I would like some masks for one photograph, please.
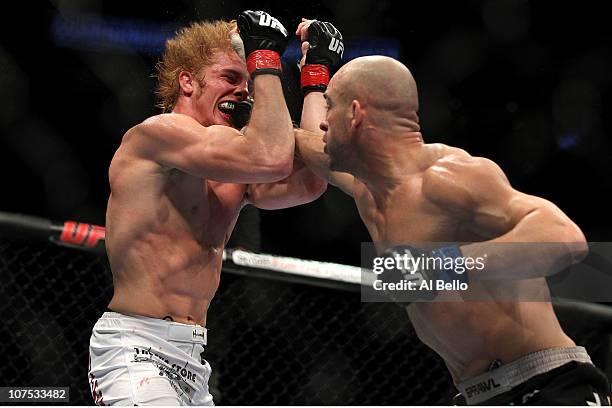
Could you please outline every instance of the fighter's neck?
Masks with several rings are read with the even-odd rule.
[[[421,171],[422,164],[429,149],[424,143],[420,132],[405,132],[400,136],[396,135],[386,136],[376,135],[376,137],[364,137],[358,152],[359,156],[359,166],[355,170],[355,174],[361,181],[374,183],[378,180],[392,179],[405,176],[405,175]]]
[[[355,175],[357,179],[364,183],[377,202],[385,202],[399,186],[406,183],[411,179],[422,177],[423,173],[439,158],[440,152],[434,146],[420,142],[409,145],[404,145],[400,148],[386,148],[379,150],[375,156],[375,160],[369,160],[363,163],[361,170]]]
[[[204,126],[208,126],[199,119],[198,113],[192,104],[188,103],[184,98],[179,98],[177,102],[172,111],[172,113],[176,113],[186,115],[191,117],[199,122]]]
[[[185,97],[179,97],[172,111],[174,113],[176,113],[190,115],[194,113],[194,109],[191,106],[184,98]]]

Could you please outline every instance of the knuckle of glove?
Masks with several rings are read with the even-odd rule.
[[[280,21],[263,11],[257,11],[247,10],[239,14],[237,21],[239,32],[245,46],[245,51],[247,55],[256,50],[262,49],[276,51],[279,55],[283,53],[288,42],[288,34],[285,28]]]
[[[237,18],[236,22],[238,29],[240,35],[243,40],[248,36],[251,30],[252,12],[251,10],[247,10],[240,13]]]

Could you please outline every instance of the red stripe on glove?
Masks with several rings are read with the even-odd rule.
[[[327,86],[329,82],[329,69],[325,65],[315,64],[307,64],[302,68],[301,75],[301,87],[303,88],[311,86]]]
[[[281,63],[280,56],[277,52],[270,50],[256,50],[249,55],[247,59],[247,69],[249,74],[253,74],[254,71],[262,69],[274,69],[280,71],[281,69]]]

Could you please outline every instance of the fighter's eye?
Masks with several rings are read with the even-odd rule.
[[[232,75],[224,75],[225,80],[231,84],[236,84],[238,81],[236,77]]]

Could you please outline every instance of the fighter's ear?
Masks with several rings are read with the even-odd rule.
[[[351,126],[352,128],[356,128],[360,126],[363,120],[364,114],[365,113],[362,106],[358,100],[353,100],[351,103]]]
[[[195,79],[192,73],[188,71],[183,70],[179,72],[178,78],[179,86],[181,93],[187,96],[191,96],[194,91],[194,85]]]

